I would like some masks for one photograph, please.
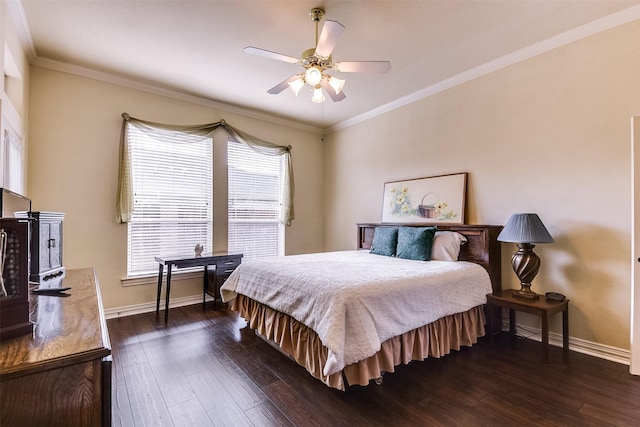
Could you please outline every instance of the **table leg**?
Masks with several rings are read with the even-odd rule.
[[[563,312],[563,357],[564,361],[568,361],[569,355],[569,322],[568,303],[566,308]]]
[[[156,310],[156,315],[160,314],[159,313],[159,309],[161,296],[162,282],[163,273],[164,269],[164,266],[161,262],[159,265],[158,281],[157,288]]]
[[[172,270],[171,265],[168,266],[166,284],[165,309],[165,323],[169,322],[168,321],[169,306],[170,292],[171,278]]]
[[[214,268],[213,279],[213,306],[214,310],[217,310],[217,298],[218,294],[217,279],[217,264]]]
[[[208,267],[206,264],[204,267],[203,290],[203,301],[202,299],[203,310],[205,309],[206,297],[207,290],[208,286]]]
[[[515,310],[510,308],[509,311],[509,316],[510,332],[511,338],[515,338],[516,334],[516,329],[515,314]]]
[[[496,307],[492,306],[493,305],[488,305],[487,309],[489,318],[488,321],[488,328],[490,340],[490,344],[494,342],[494,326],[495,318],[494,320],[495,315]]]
[[[548,313],[544,312],[541,316],[542,320],[542,362],[548,362],[548,345],[549,341],[548,320]]]

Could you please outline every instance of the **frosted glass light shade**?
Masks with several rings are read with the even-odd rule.
[[[336,94],[340,93],[342,90],[345,84],[345,80],[336,78],[337,77],[330,76],[328,80],[329,85],[333,88]]]
[[[317,67],[314,66],[307,69],[305,73],[305,80],[309,85],[313,86],[317,86],[322,80],[323,75],[322,74],[321,70]]]
[[[321,87],[315,87],[313,93],[313,97],[312,95],[311,101],[315,103],[321,103],[325,101],[325,98],[322,91]]]
[[[305,84],[304,80],[300,77],[299,77],[293,81],[289,82],[288,83],[289,86],[293,93],[297,96],[299,92],[304,85]]]

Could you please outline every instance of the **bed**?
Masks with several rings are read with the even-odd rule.
[[[342,390],[351,385],[367,385],[373,380],[380,384],[383,373],[394,372],[395,366],[432,357],[441,357],[464,346],[472,346],[485,332],[485,311],[486,294],[500,289],[500,247],[496,239],[501,227],[477,225],[438,225],[438,234],[454,234],[465,237],[466,243],[459,246],[458,262],[442,261],[419,261],[370,253],[377,229],[380,236],[395,227],[407,233],[424,230],[424,224],[357,224],[357,250],[291,256],[245,261],[231,275],[221,289],[222,298],[247,321],[248,326],[328,386]]]

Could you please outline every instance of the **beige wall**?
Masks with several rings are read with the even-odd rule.
[[[469,172],[467,195],[467,223],[504,224],[512,213],[528,211],[537,212],[555,239],[555,243],[535,247],[542,260],[542,270],[534,282],[535,291],[560,291],[570,298],[570,336],[621,348],[629,348],[630,302],[630,196],[631,192],[630,117],[640,114],[640,22],[634,22],[538,56],[327,136],[325,151],[325,250],[355,248],[355,222],[381,221],[383,182],[465,171]],[[503,288],[519,287],[509,260],[516,246],[503,243]],[[555,319],[551,328],[560,332],[559,319]],[[530,325],[536,327],[537,319],[529,318]]]
[[[127,226],[115,223],[115,205],[119,140],[122,111],[135,117],[163,123],[192,124],[215,122],[223,118],[233,126],[263,139],[283,145],[292,145],[296,191],[295,201],[296,219],[286,231],[286,250],[288,254],[318,251],[322,249],[323,224],[317,213],[322,211],[322,147],[319,135],[198,105],[69,74],[32,67],[30,83],[30,138],[28,195],[33,199],[33,209],[65,212],[64,233],[64,264],[66,268],[95,267],[100,281],[105,308],[123,307],[155,301],[153,279],[149,285],[122,287],[120,279],[126,277]],[[222,131],[214,137],[215,248],[226,249],[226,135]],[[200,292],[201,281],[193,280],[173,287],[172,297],[195,295]]]

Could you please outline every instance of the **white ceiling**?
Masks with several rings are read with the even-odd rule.
[[[368,114],[484,64],[509,55],[560,34],[637,5],[640,1],[514,0],[406,0],[317,0],[313,1],[181,0],[22,0],[24,12],[33,43],[31,51],[36,63],[51,60],[105,72],[206,99],[267,113],[315,127],[328,128]],[[337,104],[328,99],[324,104],[314,104],[303,90],[297,98],[288,90],[276,95],[267,94],[268,89],[301,70],[301,66],[246,54],[243,47],[254,46],[296,57],[315,44],[315,27],[308,14],[313,7],[324,7],[327,19],[338,21],[346,27],[333,53],[333,61],[389,60],[393,66],[388,74],[335,73],[347,80],[344,90],[347,98]]]

